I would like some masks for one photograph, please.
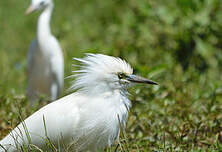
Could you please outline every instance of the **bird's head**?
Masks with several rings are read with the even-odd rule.
[[[133,70],[129,64],[125,61],[119,58],[100,54],[87,54],[83,59],[75,58],[74,59],[81,62],[80,70],[76,71],[73,72],[77,73],[72,76],[76,77],[76,78],[75,82],[71,88],[72,89],[77,89],[89,91],[98,90],[104,91],[120,89],[125,89],[133,83],[140,83],[157,85],[157,83],[153,81],[133,74]]]
[[[39,10],[43,10],[49,6],[53,6],[53,1],[51,0],[32,0],[31,3],[31,5],[27,8],[26,13],[26,14],[30,14],[31,12]]]

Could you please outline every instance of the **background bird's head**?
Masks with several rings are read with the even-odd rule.
[[[71,89],[78,89],[86,91],[96,91],[103,92],[110,91],[118,89],[124,89],[128,86],[133,83],[158,84],[155,82],[139,76],[133,75],[133,70],[129,64],[125,61],[119,58],[114,57],[100,54],[87,54],[86,57],[82,58],[83,59],[77,58],[73,58],[76,60],[81,62],[80,70],[76,71],[73,72],[77,73],[72,76],[76,77],[76,79]]]
[[[49,6],[52,6],[53,5],[53,1],[51,0],[32,0],[31,3],[31,4],[26,11],[26,14],[28,14],[34,11],[41,10],[43,10]]]

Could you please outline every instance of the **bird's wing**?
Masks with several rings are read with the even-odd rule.
[[[45,128],[47,129],[47,135],[51,140],[56,139],[62,134],[65,136],[69,135],[72,130],[71,130],[74,126],[78,124],[79,116],[79,107],[77,103],[78,102],[72,102],[74,98],[74,100],[78,100],[78,98],[71,94],[56,101],[49,104],[38,111],[25,120],[25,122],[29,131],[35,133],[40,133],[41,137],[46,135]]]
[[[71,94],[47,105],[42,108],[30,116],[21,123],[7,136],[2,140],[0,142],[3,146],[11,144],[11,145],[15,145],[15,140],[16,138],[16,142],[20,145],[28,144],[29,142],[27,138],[27,136],[31,138],[31,143],[39,147],[39,148],[43,148],[45,144],[43,140],[44,140],[46,136],[54,143],[58,143],[58,140],[61,140],[61,138],[65,138],[64,140],[70,137],[77,127],[79,123],[80,119],[79,109],[80,111],[80,109],[78,101],[82,101],[81,98],[74,94]],[[77,102],[73,102],[74,99]]]
[[[51,67],[54,79],[56,80],[59,90],[59,92],[58,93],[62,91],[63,87],[64,79],[64,60],[62,50],[58,42],[55,37],[51,37],[50,42],[50,43],[54,45],[49,46],[52,48],[50,48],[53,52],[53,53],[52,57],[50,61],[51,63]]]

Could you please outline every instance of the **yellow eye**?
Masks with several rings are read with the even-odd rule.
[[[119,79],[123,79],[127,77],[126,76],[124,73],[118,73],[118,77]]]

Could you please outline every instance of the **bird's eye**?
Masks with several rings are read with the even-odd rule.
[[[43,0],[41,3],[40,1],[40,6],[43,6],[45,4]]]
[[[118,77],[119,79],[123,79],[127,77],[126,76],[124,73],[118,73]]]

